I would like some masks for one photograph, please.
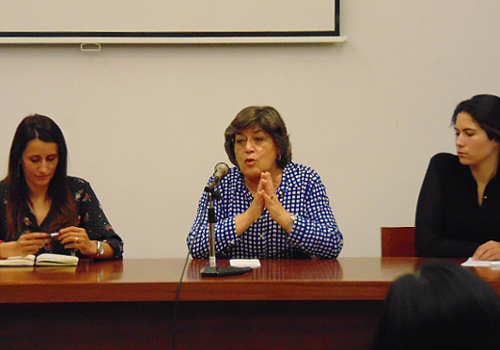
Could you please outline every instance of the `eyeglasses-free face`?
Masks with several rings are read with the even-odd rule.
[[[54,142],[45,142],[38,139],[34,139],[28,143],[22,157],[22,164],[28,186],[33,190],[42,188],[47,189],[56,171],[58,165],[59,159],[58,145]]]
[[[462,164],[471,166],[473,168],[489,162],[493,162],[492,164],[498,164],[499,150],[499,145],[497,141],[489,139],[486,132],[468,112],[462,112],[458,114],[456,121],[455,128],[456,143],[457,153]]]

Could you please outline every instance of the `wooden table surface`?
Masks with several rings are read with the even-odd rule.
[[[207,265],[207,260],[189,260],[179,290],[179,284],[185,263],[184,259],[126,259],[122,261],[91,262],[82,260],[78,267],[0,268],[0,311],[9,320],[0,328],[1,350],[45,348],[61,350],[86,348],[132,350],[146,348],[150,350],[187,350],[200,347],[221,350],[314,349],[368,350],[382,310],[384,300],[394,279],[404,274],[413,272],[424,260],[416,258],[340,258],[336,260],[262,260],[260,267],[245,275],[216,278],[201,277],[200,270]],[[472,269],[500,293],[500,271],[483,267]],[[227,266],[229,261],[219,261],[217,266]]]
[[[425,260],[417,258],[340,258],[336,260],[262,260],[260,267],[245,275],[218,278],[202,277],[199,271],[207,264],[207,260],[189,260],[184,275],[178,300],[187,301],[236,300],[384,300],[393,280],[404,274],[413,272]],[[0,268],[0,303],[94,302],[118,301],[176,301],[185,259],[126,259],[122,261],[93,262],[82,260],[78,267]],[[470,268],[500,292],[500,271],[487,267]],[[229,261],[218,261],[218,266],[227,266]]]

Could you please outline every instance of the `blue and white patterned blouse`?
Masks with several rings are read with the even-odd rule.
[[[343,238],[335,220],[325,188],[318,174],[311,168],[293,163],[289,163],[284,169],[281,183],[276,192],[279,199],[284,208],[298,217],[291,233],[287,234],[283,228],[272,219],[266,208],[258,220],[251,225],[239,238],[236,234],[235,217],[248,209],[254,198],[244,183],[244,176],[238,167],[231,168],[228,174],[221,182],[219,188],[221,195],[221,201],[214,200],[214,207],[217,221],[214,225],[216,245],[216,253],[218,258],[308,258],[316,257],[325,258],[337,258],[343,246]],[[200,201],[195,221],[187,238],[187,244],[193,258],[209,258],[209,228],[207,214],[207,205],[208,195],[205,191]]]

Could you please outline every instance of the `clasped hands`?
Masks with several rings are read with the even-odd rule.
[[[38,232],[21,235],[13,247],[13,255],[25,256],[31,254],[35,254],[54,239],[58,240],[63,244],[66,249],[79,249],[83,254],[88,255],[96,254],[97,250],[95,242],[90,239],[86,230],[82,228],[72,226],[59,230],[59,235],[53,238],[47,233]]]
[[[290,217],[292,214],[285,209],[280,202],[275,192],[277,188],[274,184],[270,172],[262,172],[259,183],[252,202],[250,206],[245,213],[241,214],[236,217],[236,229],[237,235],[241,235],[249,227],[260,218],[265,209],[267,209],[272,218],[282,227],[285,228],[290,224]]]

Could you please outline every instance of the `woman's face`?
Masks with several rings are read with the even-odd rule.
[[[468,112],[462,112],[457,115],[455,127],[457,153],[462,164],[471,166],[472,167],[480,166],[489,161],[498,162],[499,152],[498,142],[489,139],[486,132]]]
[[[260,178],[262,172],[270,171],[272,175],[278,167],[276,163],[276,158],[279,152],[271,135],[262,129],[261,125],[257,125],[253,127],[250,127],[235,135],[235,154],[238,165],[245,177],[249,179],[255,179]]]
[[[27,183],[31,190],[40,189],[47,189],[56,171],[59,159],[58,146],[55,142],[45,142],[38,139],[34,139],[28,143],[22,157],[22,163]]]

